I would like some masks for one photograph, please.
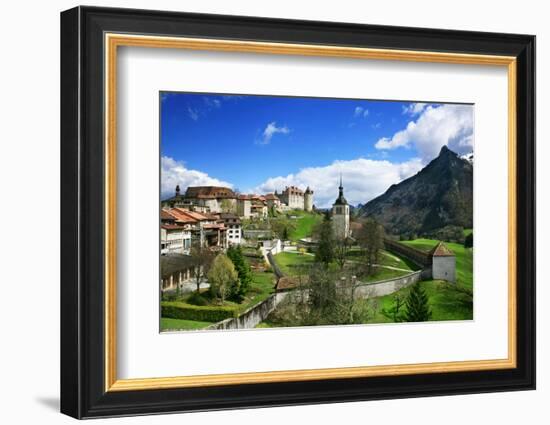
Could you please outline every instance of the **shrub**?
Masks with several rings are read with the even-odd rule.
[[[193,292],[186,300],[188,304],[190,304],[198,306],[204,306],[208,305],[208,301],[202,294],[195,292]]]
[[[237,308],[232,306],[197,306],[181,302],[161,302],[161,316],[164,317],[177,319],[201,321],[212,322],[218,322],[230,318],[237,317],[239,313]]]

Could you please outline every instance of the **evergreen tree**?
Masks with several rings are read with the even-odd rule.
[[[230,295],[238,296],[242,297],[246,294],[249,288],[252,281],[252,276],[250,267],[243,254],[240,246],[235,247],[233,246],[228,249],[226,254],[232,262],[237,272],[240,284],[238,287],[238,292]]]
[[[412,287],[408,295],[406,302],[407,311],[404,319],[408,322],[418,322],[427,321],[431,318],[432,313],[429,307],[428,298],[427,294],[419,283],[415,283]]]
[[[469,234],[468,234],[465,239],[464,246],[466,248],[472,248],[473,246],[473,232]]]
[[[318,241],[318,244],[316,252],[315,257],[316,262],[321,263],[327,266],[333,261],[334,257],[334,234],[331,221],[329,215],[325,215],[323,222],[319,225],[316,232]]]

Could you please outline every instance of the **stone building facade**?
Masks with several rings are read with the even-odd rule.
[[[295,186],[287,186],[284,191],[280,194],[278,196],[282,203],[286,204],[290,209],[299,209],[304,210],[304,192],[299,188]]]

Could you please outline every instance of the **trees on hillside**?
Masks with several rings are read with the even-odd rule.
[[[271,220],[271,230],[277,237],[283,241],[289,240],[290,235],[296,228],[296,223],[288,218],[282,217],[278,217],[275,219]]]

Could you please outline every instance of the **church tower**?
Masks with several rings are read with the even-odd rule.
[[[346,239],[349,235],[349,206],[344,196],[343,189],[342,178],[340,175],[339,195],[332,207],[332,223],[335,236],[338,239]]]

